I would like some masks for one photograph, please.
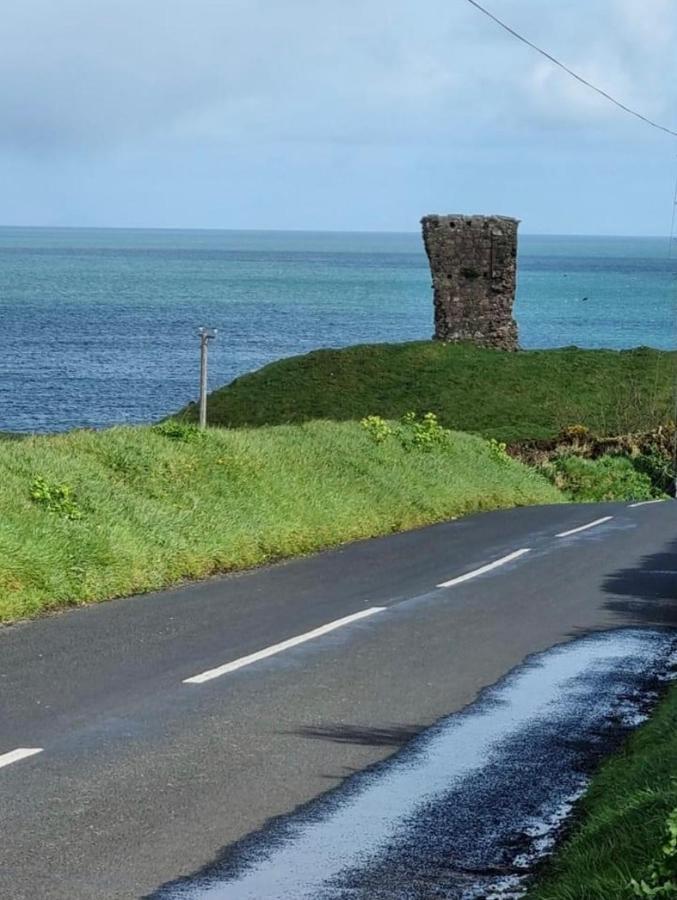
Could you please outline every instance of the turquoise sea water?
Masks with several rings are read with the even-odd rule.
[[[209,358],[211,388],[275,359],[321,347],[430,338],[433,329],[429,267],[418,234],[387,234],[86,229],[0,228],[0,430],[56,431],[78,426],[99,427],[114,423],[151,421],[196,397],[198,366],[197,326],[208,325],[220,331]],[[523,348],[565,346],[624,348],[639,345],[674,348],[673,307],[677,261],[668,257],[668,239],[523,236],[520,242],[518,295],[515,310]]]

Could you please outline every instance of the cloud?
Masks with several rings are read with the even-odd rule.
[[[23,0],[4,11],[0,47],[0,147],[38,154],[106,152],[142,144],[150,136],[179,144],[187,141],[400,143],[475,139],[482,131],[605,126],[630,132],[621,115],[511,38],[466,4],[435,0],[422,4],[407,0],[229,0],[143,0]],[[544,5],[541,0],[486,0],[493,10],[591,79],[653,116],[667,118],[677,104],[677,65],[673,51],[677,13],[671,0],[605,0]]]
[[[677,128],[674,112],[677,95],[677,63],[672,48],[677,31],[677,10],[664,0],[651,0],[640,5],[633,0],[616,0],[585,9],[570,10],[560,19],[561,43],[571,48],[562,58],[574,71],[630,107],[671,127]],[[597,122],[631,133],[638,125],[598,95],[576,82],[546,60],[537,58],[532,67],[531,97],[535,110],[544,122],[554,118],[564,124],[593,125]]]

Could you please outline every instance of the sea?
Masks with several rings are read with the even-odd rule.
[[[365,343],[429,339],[433,331],[431,277],[419,233],[328,233],[312,232],[0,227],[0,431],[58,432],[77,427],[101,428],[112,424],[153,422],[197,398],[199,376],[199,326],[218,329],[210,349],[209,389],[277,359],[319,348]],[[536,236],[520,236],[518,288],[515,310],[522,348],[571,346],[619,349],[642,345],[666,349],[675,347],[674,311],[677,261],[667,238],[629,237]]]

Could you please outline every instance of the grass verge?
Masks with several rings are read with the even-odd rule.
[[[398,344],[362,345],[339,350],[325,350],[281,360],[240,378],[210,395],[209,418],[212,425],[232,427],[295,423],[316,419],[358,420],[373,413],[393,420],[412,410],[421,413],[433,411],[444,426],[510,442],[549,438],[571,425],[582,424],[598,434],[608,435],[651,430],[671,417],[671,394],[677,354],[642,348],[624,351],[567,349],[528,351],[514,353],[430,341]],[[189,407],[180,414],[193,422],[197,415],[195,407]]]
[[[407,446],[394,438],[380,442],[358,423],[316,422],[298,426],[200,432],[172,423],[160,428],[115,428],[100,432],[79,432],[0,443],[0,621],[9,621],[68,605],[143,592],[221,571],[238,569],[338,545],[343,542],[416,527],[485,509],[562,501],[562,494],[535,471],[499,452],[479,437],[453,433],[424,446]]]
[[[677,686],[673,686],[649,722],[632,735],[622,752],[608,760],[593,779],[590,789],[578,807],[579,821],[573,832],[548,865],[540,882],[527,893],[528,900],[624,900],[640,896],[677,897],[677,881],[656,893],[637,893],[632,886],[632,881],[652,880],[650,873],[658,865],[667,863],[677,880],[676,858],[666,859],[664,848],[669,839],[668,828],[670,814],[677,808],[677,780],[675,769],[677,754]]]

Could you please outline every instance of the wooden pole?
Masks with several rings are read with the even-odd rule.
[[[199,428],[204,430],[207,426],[207,396],[208,374],[208,347],[209,341],[215,338],[217,330],[203,327],[199,329],[200,343],[200,383],[199,406]]]

